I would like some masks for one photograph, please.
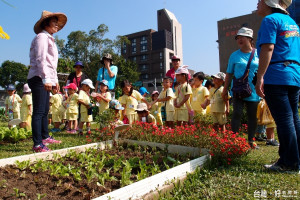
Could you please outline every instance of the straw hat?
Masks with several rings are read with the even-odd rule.
[[[34,32],[37,34],[43,31],[43,30],[41,26],[42,22],[46,19],[51,17],[55,17],[54,16],[58,18],[58,31],[62,29],[65,25],[67,21],[67,18],[65,14],[63,13],[54,13],[47,11],[44,10],[42,13],[41,17],[36,23],[34,27]]]

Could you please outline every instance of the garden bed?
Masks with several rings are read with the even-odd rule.
[[[199,152],[199,148],[184,147],[176,145],[168,145],[153,143],[147,143],[138,145],[136,141],[119,141],[119,145],[111,149],[101,150],[107,146],[112,146],[112,141],[99,144],[89,144],[93,148],[86,149],[86,145],[72,148],[74,150],[59,150],[55,151],[5,159],[0,160],[0,164],[7,166],[0,168],[0,199],[11,199],[15,198],[32,199],[38,199],[42,197],[46,199],[88,199],[100,197],[96,199],[114,199],[137,198],[153,190],[157,187],[174,178],[180,177],[193,170],[200,164],[204,162],[206,158],[196,159],[191,161]],[[177,152],[179,148],[186,155],[173,154],[169,153],[173,151]],[[15,165],[11,165],[15,160],[19,160]],[[192,156],[192,153],[198,151],[197,153]],[[45,161],[50,158],[53,161]],[[116,190],[122,187],[124,187],[120,190]]]

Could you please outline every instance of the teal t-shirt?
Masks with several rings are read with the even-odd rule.
[[[118,71],[118,67],[114,65],[110,66],[111,71],[113,72],[115,76],[111,78],[108,73],[106,68],[103,67],[99,69],[97,79],[97,81],[102,81],[103,79],[102,77],[103,73],[103,69],[104,71],[104,80],[107,80],[108,82],[108,88],[109,90],[113,90],[115,87],[115,82],[117,75]]]
[[[257,44],[259,54],[260,52],[262,44],[274,44],[274,48],[270,64],[264,76],[264,84],[279,85],[287,85],[296,86],[300,87],[300,66],[296,64],[290,64],[289,66],[285,66],[283,62],[289,60],[296,61],[300,64],[300,40],[299,27],[292,18],[288,15],[283,14],[279,13],[274,13],[265,17],[262,22],[258,35]],[[280,62],[282,63],[271,63],[273,62]]]
[[[241,50],[238,50],[234,52],[230,56],[226,73],[233,74],[235,78],[241,78],[243,75],[246,69],[247,64],[251,54],[251,52],[247,53],[242,52]],[[256,102],[260,101],[260,97],[256,94],[255,87],[252,82],[256,72],[257,72],[259,59],[258,58],[257,51],[255,51],[253,59],[251,62],[250,67],[248,78],[248,79],[252,92],[251,96],[243,99],[243,100],[248,101],[252,101]]]

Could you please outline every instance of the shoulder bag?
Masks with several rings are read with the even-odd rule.
[[[256,50],[254,47],[251,53],[250,57],[248,61],[246,69],[242,77],[237,79],[237,78],[234,77],[233,80],[233,86],[232,88],[233,96],[236,98],[242,99],[251,96],[252,92],[249,83],[248,78],[250,66],[252,60],[254,56],[255,50]]]

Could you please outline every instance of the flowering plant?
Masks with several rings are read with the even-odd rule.
[[[250,151],[250,147],[246,139],[240,134],[234,133],[230,131],[221,132],[213,129],[211,125],[205,125],[198,124],[186,126],[178,126],[173,129],[164,127],[163,128],[159,128],[153,124],[149,123],[135,122],[132,127],[128,129],[121,134],[121,137],[129,139],[139,140],[169,144],[172,144],[189,146],[205,148],[209,149],[212,160],[221,163],[231,164],[235,160],[245,155]]]

